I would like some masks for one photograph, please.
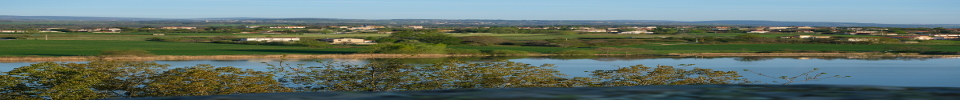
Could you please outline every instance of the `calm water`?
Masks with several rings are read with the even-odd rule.
[[[915,59],[903,58],[892,58],[882,59],[876,58],[868,59],[816,58],[809,59],[803,58],[750,58],[738,57],[716,58],[631,58],[602,57],[598,58],[496,58],[536,65],[547,64],[555,64],[557,70],[573,77],[584,77],[590,74],[583,71],[605,70],[615,69],[619,66],[628,66],[641,64],[649,66],[663,65],[696,64],[690,67],[696,67],[727,71],[740,71],[742,75],[751,80],[760,80],[768,83],[777,79],[764,77],[748,72],[742,72],[744,68],[773,76],[794,76],[817,68],[821,69],[817,73],[824,72],[831,76],[834,75],[853,76],[849,78],[826,79],[818,81],[794,83],[795,84],[830,84],[863,85],[905,86],[918,87],[960,87],[960,59],[956,58]],[[251,59],[247,60],[207,60],[185,61],[155,61],[162,64],[169,64],[175,67],[192,66],[198,64],[210,64],[216,66],[231,66],[259,70],[267,70],[266,65],[260,62],[277,63],[277,59]],[[26,66],[35,62],[19,62],[17,63],[0,63],[0,71],[8,71],[20,66]],[[410,63],[429,63],[453,58],[436,58],[432,59],[402,59]],[[357,64],[367,63],[371,59],[320,59],[326,61],[342,61]],[[316,60],[295,60],[293,64],[304,63],[308,66],[317,65]],[[488,61],[494,58],[456,58],[471,61]]]

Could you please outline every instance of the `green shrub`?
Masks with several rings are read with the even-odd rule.
[[[263,44],[263,42],[257,41],[246,41],[241,43],[244,43],[242,44],[254,45],[258,45]]]

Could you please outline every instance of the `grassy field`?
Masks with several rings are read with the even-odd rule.
[[[53,40],[118,40],[141,41],[151,37],[210,37],[228,35],[244,38],[251,37],[290,37],[313,38],[337,38],[350,37],[354,38],[377,37],[385,37],[390,35],[388,34],[243,34],[221,33],[49,33],[27,34],[11,34],[0,34],[0,37],[26,37],[26,40],[42,40],[46,39]],[[511,40],[538,40],[558,38],[578,38],[582,37],[595,38],[615,38],[638,37],[676,37],[691,36],[689,35],[652,35],[642,34],[632,35],[610,34],[589,34],[567,35],[528,34],[459,34],[455,33],[450,35],[455,37],[474,36],[496,36]],[[165,34],[163,35],[155,35],[153,34]]]
[[[313,48],[297,46],[244,45],[240,44],[193,43],[171,42],[135,41],[80,40],[2,40],[0,43],[0,56],[79,56],[98,55],[100,51],[107,50],[146,50],[158,55],[244,55],[267,54],[348,54],[355,53],[363,48]],[[671,53],[704,53],[727,52],[750,52],[791,49],[792,50],[825,50],[848,51],[886,51],[883,47],[904,46],[923,46],[935,48],[933,51],[960,51],[960,45],[851,45],[829,44],[730,44],[710,45],[688,44],[667,45],[655,44],[649,44],[645,45],[621,46],[616,47],[631,48],[643,48],[653,50],[660,54]],[[565,50],[590,50],[598,47],[572,48],[548,47],[524,46],[450,46],[447,48],[489,50],[513,50],[546,53]]]
[[[692,36],[690,35],[661,35],[639,34],[588,34],[566,35],[557,35],[537,34],[531,34],[533,35],[519,37],[515,36],[506,37],[502,37],[502,38],[512,40],[542,40],[546,39],[563,38],[572,38],[570,39],[583,37],[590,38],[620,38],[637,37],[641,38],[662,37],[679,37]]]
[[[592,48],[571,48],[551,47],[547,47],[527,46],[448,46],[448,48],[463,49],[467,49],[488,50],[510,50],[525,51],[543,53],[548,53],[557,51],[568,50],[585,50],[594,49]]]
[[[621,46],[622,47],[643,48],[657,51],[659,53],[688,53],[711,52],[755,52],[760,51],[783,50],[787,49],[792,50],[825,50],[848,51],[886,51],[883,47],[904,46],[924,46],[934,48],[936,49],[932,51],[960,51],[960,46],[956,45],[855,45],[833,44],[731,44],[709,45],[690,44],[684,45],[656,45],[653,44],[649,45]]]
[[[354,53],[361,48],[346,48],[326,49],[312,48],[296,46],[276,46],[254,45],[228,44],[202,43],[161,42],[145,41],[112,41],[90,40],[50,40],[46,41],[42,40],[2,40],[0,44],[0,55],[7,56],[29,56],[33,55],[40,56],[75,56],[98,55],[101,50],[146,50],[159,55],[243,55],[266,54],[343,54]]]
[[[823,34],[815,34],[797,33],[685,33],[689,35],[706,36],[722,36],[731,37],[743,34],[755,34],[759,35],[763,37],[775,38],[783,36],[787,36],[804,35],[823,36],[831,36],[850,37],[880,37],[882,36],[864,35],[843,35]]]

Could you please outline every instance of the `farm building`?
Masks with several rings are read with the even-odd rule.
[[[317,39],[320,41],[329,42],[327,43],[334,44],[377,44],[372,40],[368,40],[353,38],[337,38],[333,39]]]
[[[287,42],[294,41],[298,41],[301,39],[298,37],[266,37],[262,38],[243,38],[239,41],[257,41],[274,42]]]

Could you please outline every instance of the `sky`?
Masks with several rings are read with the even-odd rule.
[[[894,24],[960,24],[960,0],[1,0],[0,5],[0,15],[33,16],[64,16],[109,17],[166,18],[220,18],[243,17],[270,18],[329,18],[352,19],[491,19],[514,20],[660,20],[683,21],[746,20],[822,22],[848,22]]]

